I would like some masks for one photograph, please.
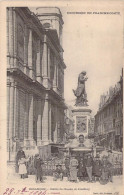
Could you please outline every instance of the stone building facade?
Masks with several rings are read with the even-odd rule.
[[[122,151],[123,145],[123,71],[122,69],[122,74],[120,78],[120,81],[116,84],[114,88],[112,87],[110,87],[109,91],[106,95],[102,95],[100,99],[100,101],[99,110],[95,116],[95,141],[99,144],[106,147],[106,148],[110,148],[114,150]]]
[[[59,8],[37,8],[37,15],[32,12],[26,7],[8,7],[7,10],[7,140],[8,160],[13,161],[16,153],[20,146],[24,146],[25,150],[30,150],[42,145],[52,143],[62,143],[64,134],[64,111],[65,107],[64,100],[64,70],[66,67],[63,60],[62,37],[62,28],[63,22],[62,15]]]

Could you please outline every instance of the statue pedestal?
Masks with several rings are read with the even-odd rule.
[[[87,136],[88,136],[89,129],[89,125],[91,117],[91,114],[92,110],[87,106],[83,106],[79,107],[77,106],[73,106],[72,112],[73,114],[73,118],[75,122],[74,129],[74,133],[76,136],[80,136],[78,135],[83,134],[85,138]]]

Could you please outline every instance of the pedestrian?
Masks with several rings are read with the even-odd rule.
[[[25,158],[26,157],[25,152],[24,152],[22,147],[20,147],[17,153],[16,158],[16,171],[18,174],[19,171],[19,167],[18,162],[23,156]]]
[[[95,182],[96,182],[97,179],[97,177],[100,182],[101,172],[101,163],[100,156],[97,154],[94,160],[93,165],[93,174]]]
[[[19,167],[19,174],[22,179],[26,178],[25,177],[26,174],[27,176],[27,173],[26,162],[30,159],[26,159],[25,156],[23,156],[19,159],[18,163]]]
[[[66,156],[65,161],[66,175],[69,182],[70,176],[69,166],[70,164],[70,160],[69,156]]]
[[[92,182],[92,173],[93,161],[93,157],[92,159],[91,153],[88,153],[86,161],[86,168],[88,176],[88,182]]]
[[[73,154],[70,161],[70,167],[69,165],[70,171],[70,181],[75,182],[77,182],[77,169],[78,163],[77,159],[76,159],[74,154]]]
[[[100,183],[103,184],[103,185],[108,183],[109,179],[109,170],[111,166],[111,164],[108,160],[108,157],[104,155],[102,158],[101,164],[101,168],[102,172],[101,174]]]
[[[85,170],[84,161],[83,157],[81,157],[78,162],[78,170],[77,174],[79,181],[84,181],[85,174]]]
[[[108,161],[109,161],[111,165],[109,171],[108,170],[109,178],[110,182],[113,182],[113,171],[114,161],[112,153],[112,150],[108,150]]]
[[[40,157],[39,154],[36,154],[34,159],[34,163],[36,178],[36,182],[43,182],[43,172],[42,168],[43,162]]]
[[[56,181],[58,180],[56,179],[60,179],[61,182],[63,179],[63,174],[62,165],[58,164],[57,166],[56,164],[56,169],[54,173],[53,174],[53,180]]]

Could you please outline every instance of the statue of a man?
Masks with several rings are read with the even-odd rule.
[[[77,98],[76,100],[76,104],[74,105],[79,106],[88,106],[87,101],[88,103],[87,96],[85,88],[85,81],[87,81],[88,77],[86,75],[86,71],[83,71],[79,74],[78,79],[78,85],[76,90],[73,90],[74,94]]]

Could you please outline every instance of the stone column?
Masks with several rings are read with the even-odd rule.
[[[61,115],[61,139],[63,142],[64,136],[64,112],[62,108]]]
[[[57,81],[56,85],[57,83],[57,89],[58,87],[58,81],[59,77],[58,79],[59,74],[59,70],[58,63],[56,65],[56,83]]]
[[[49,143],[49,104],[48,99],[45,99],[44,106],[44,108],[42,120],[42,139],[43,143]]]
[[[26,24],[24,26],[24,62],[25,70],[24,68],[25,74],[28,72],[26,72],[28,64],[28,28]],[[29,52],[29,57],[31,57],[30,54]],[[30,60],[29,61],[31,64]],[[29,38],[31,39],[31,37]],[[31,47],[31,45],[29,46]],[[30,36],[31,36],[31,35],[30,34]],[[31,41],[32,40],[30,40],[30,41]],[[31,44],[31,43],[30,42],[30,44]],[[30,48],[30,49],[31,49],[32,48]]]
[[[49,140],[51,143],[51,102],[49,102]]]
[[[14,67],[17,67],[18,66],[17,61],[18,63],[17,58],[17,17],[16,12],[17,11],[13,10],[13,21],[14,35]]]
[[[9,139],[9,121],[10,107],[10,83],[7,83],[7,139]]]
[[[54,67],[55,65],[54,73],[53,86],[53,88],[56,88],[57,86],[57,70],[56,57],[54,57]]]
[[[49,46],[48,49],[48,77],[50,80],[50,73],[51,75],[50,70],[51,62],[50,55],[50,51],[51,53]]]
[[[9,57],[10,57],[9,61],[10,67],[13,67],[14,64],[13,63],[14,49],[14,34],[13,29],[14,31],[13,24],[13,9],[14,8],[10,7],[8,12],[9,14]]]
[[[48,56],[47,58],[48,53],[47,46],[46,42],[44,42],[43,49],[43,56],[42,60],[43,68],[43,75],[44,77],[48,77]]]
[[[56,125],[54,135],[54,142],[56,143],[57,142],[57,138],[58,128],[58,110],[56,105],[55,107],[55,111]]]
[[[29,121],[28,128],[29,126],[28,131],[28,139],[30,142],[30,146],[33,146],[34,145],[33,134],[33,105],[34,101],[33,103],[34,99],[33,101],[34,97],[33,99],[33,94],[29,94],[29,103],[30,101],[29,106]]]
[[[40,146],[41,144],[41,140],[42,126],[41,113],[41,108],[42,110],[41,105],[41,99],[38,99],[37,102],[38,108],[37,106],[38,110],[38,114],[37,125],[37,145]]]
[[[62,98],[64,98],[64,70],[62,73]]]
[[[60,132],[61,124],[61,120],[60,109],[58,107],[57,116],[58,114],[58,119],[57,132],[57,142],[60,142]]]
[[[34,79],[33,78],[33,72],[32,59],[32,29],[29,29],[29,36],[28,49],[28,66],[30,70],[30,78]]]
[[[10,104],[9,119],[9,137],[8,141],[9,149],[9,161],[13,161],[13,142],[14,128],[14,82],[11,82],[10,91]]]
[[[9,8],[5,9],[7,10],[7,68],[11,67],[10,66],[9,61],[10,56],[9,58]]]
[[[14,132],[13,136],[15,141],[15,147],[14,151],[17,151],[18,147],[17,149],[18,145],[17,147],[18,144],[17,144],[19,137],[19,90],[16,84],[14,91],[14,125],[13,129],[14,127]]]
[[[29,97],[27,92],[26,91],[25,98],[25,104],[26,102],[25,107],[25,119],[24,132],[24,137],[25,145],[28,139],[28,130],[29,122],[28,124],[29,118],[29,104],[28,99]]]
[[[19,90],[17,84],[18,83],[15,83],[14,92],[14,116],[13,131],[13,159],[15,159],[16,153],[17,149],[18,151],[19,145]]]
[[[37,47],[37,53],[36,66],[36,74],[37,80],[40,84],[41,82],[41,59],[40,46],[40,40],[37,41],[37,45],[38,49]]]

